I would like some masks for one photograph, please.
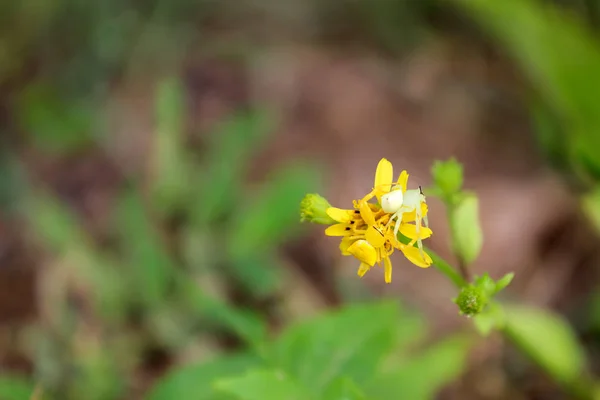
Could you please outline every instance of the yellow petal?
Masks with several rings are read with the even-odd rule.
[[[361,239],[355,242],[348,247],[347,252],[349,253],[362,262],[368,264],[369,266],[373,266],[377,260],[377,252],[374,247],[365,240]]]
[[[416,225],[408,223],[402,223],[399,229],[401,233],[405,236],[410,239],[424,239],[429,238],[432,234],[432,230],[428,228],[421,226],[420,229],[419,236],[417,236]]]
[[[385,257],[384,260],[384,270],[385,282],[387,283],[391,283],[392,277],[392,266],[391,261],[389,257]]]
[[[365,223],[370,226],[375,225],[375,218],[373,212],[369,206],[369,203],[360,200],[359,205],[360,214]]]
[[[398,179],[397,184],[398,185],[401,187],[403,193],[406,192],[407,188],[407,183],[409,175],[406,170],[403,170],[400,175]]]
[[[342,255],[352,255],[347,251],[349,246],[357,240],[355,239],[351,239],[348,237],[346,237],[341,240],[339,247],[340,250]]]
[[[406,258],[414,264],[422,268],[427,268],[432,264],[432,260],[428,254],[424,252],[425,259],[423,259],[420,252],[418,248],[411,246],[404,246],[401,249]]]
[[[346,224],[336,224],[328,227],[325,231],[325,235],[330,236],[346,236],[351,234],[351,229],[350,225]]]
[[[391,163],[387,159],[383,158],[379,161],[376,171],[374,183],[374,187],[376,191],[377,198],[381,203],[381,194],[384,194],[390,191],[393,178],[393,167]]]
[[[369,271],[370,267],[370,266],[362,262],[361,263],[357,273],[359,277],[362,277]]]
[[[346,210],[334,207],[329,207],[326,211],[327,215],[333,219],[334,220],[341,223],[349,223],[352,219],[353,213],[354,215],[354,210]]]
[[[369,227],[365,233],[365,238],[370,244],[376,248],[382,247],[386,240],[384,236],[383,232],[374,226],[369,226]]]

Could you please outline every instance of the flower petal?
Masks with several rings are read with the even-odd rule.
[[[357,273],[359,277],[362,277],[369,271],[370,267],[369,265],[362,262],[361,263]]]
[[[405,257],[414,264],[422,268],[428,268],[432,263],[432,259],[428,254],[424,252],[425,259],[423,259],[420,252],[418,248],[411,246],[402,246],[401,250]]]
[[[347,236],[351,234],[351,229],[350,225],[346,224],[336,224],[328,227],[325,231],[325,235],[330,236]]]
[[[387,159],[383,158],[379,161],[376,171],[375,175],[374,186],[378,200],[380,201],[381,194],[388,193],[391,189],[391,185],[393,178],[393,167],[391,163]]]
[[[356,241],[356,239],[352,239],[349,237],[344,237],[341,241],[339,247],[340,250],[342,255],[352,255],[348,252],[348,248]]]
[[[376,248],[382,247],[384,244],[386,240],[384,233],[379,229],[372,225],[367,228],[367,230],[365,233],[365,238],[370,244]]]
[[[389,257],[385,257],[384,260],[384,270],[385,282],[387,283],[391,283],[392,277],[392,265],[391,261]]]
[[[342,223],[349,223],[352,219],[354,212],[354,210],[346,210],[334,207],[329,207],[326,211],[327,215],[336,221]]]
[[[369,203],[360,200],[359,205],[360,214],[365,223],[370,226],[375,225],[375,218],[372,210],[369,206]]]
[[[373,246],[363,239],[359,239],[348,247],[347,252],[349,253],[362,262],[368,264],[369,266],[373,266],[377,260],[377,252]]]
[[[400,226],[399,231],[405,236],[410,239],[424,239],[429,238],[432,234],[432,230],[428,228],[421,226],[420,229],[419,236],[417,236],[416,228],[416,224],[406,223],[402,223]]]
[[[401,187],[403,193],[406,192],[407,188],[407,183],[409,175],[406,170],[403,170],[400,175],[398,179],[397,184],[398,185]]]

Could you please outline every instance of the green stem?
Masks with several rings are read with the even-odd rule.
[[[425,247],[425,251],[429,254],[433,262],[433,266],[440,272],[444,275],[459,289],[468,284],[468,283],[458,271],[442,258],[435,253],[429,249]],[[400,233],[398,235],[398,239],[401,243],[406,244],[410,243],[411,240]]]
[[[434,267],[448,278],[459,289],[468,284],[461,274],[442,258],[427,248],[427,252],[432,259]]]

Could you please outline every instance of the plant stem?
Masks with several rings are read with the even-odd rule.
[[[442,258],[427,248],[427,252],[433,260],[433,266],[439,271],[443,274],[459,289],[466,285],[467,285],[468,281],[464,274],[462,267],[460,273]]]
[[[440,272],[444,275],[459,289],[466,285],[467,285],[468,281],[458,271],[442,258],[435,253],[429,249],[425,247],[424,249],[430,256],[433,262],[433,266]],[[399,241],[404,244],[408,244],[411,240],[400,233],[399,232],[398,237]]]
[[[462,277],[464,281],[469,282],[472,280],[471,273],[469,269],[464,262],[459,256],[458,259],[458,267],[460,274]]]

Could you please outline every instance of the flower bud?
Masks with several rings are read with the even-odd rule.
[[[436,161],[432,168],[432,173],[434,182],[437,187],[442,192],[443,196],[449,199],[459,192],[461,190],[463,182],[463,166],[456,159],[452,158],[447,161]]]
[[[485,307],[488,301],[481,288],[471,285],[463,287],[457,298],[453,301],[458,305],[461,315],[472,316],[479,314]]]
[[[330,203],[323,197],[317,194],[307,194],[300,203],[300,209],[301,223],[306,221],[314,223],[330,225],[337,222],[327,215],[326,210],[331,207]]]

